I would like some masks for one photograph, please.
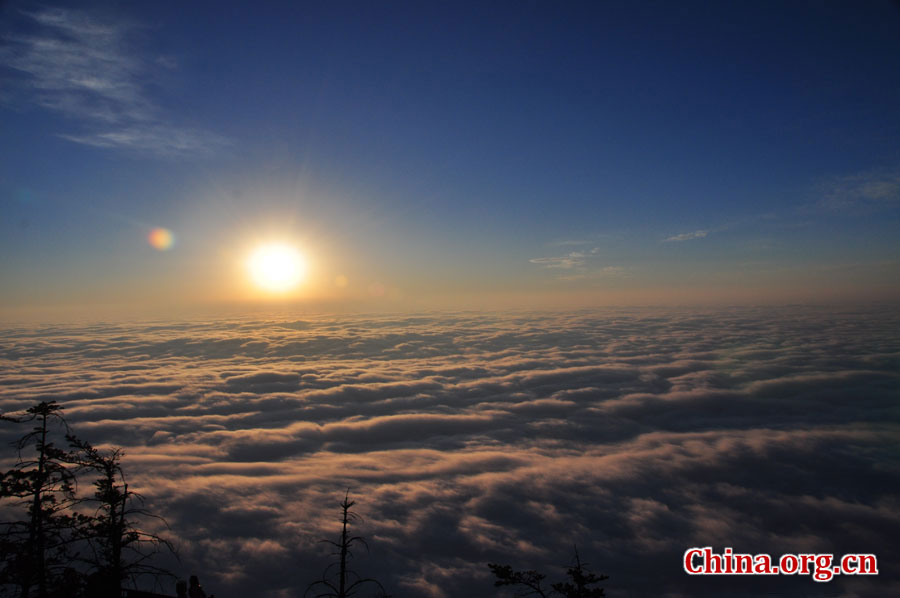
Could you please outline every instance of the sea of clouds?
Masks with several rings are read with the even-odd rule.
[[[353,562],[360,575],[378,577],[395,597],[496,597],[487,562],[541,569],[551,581],[562,578],[575,546],[594,571],[610,575],[604,586],[611,597],[817,596],[880,597],[900,594],[900,376],[900,314],[890,309],[791,308],[706,311],[612,310],[591,312],[283,317],[86,325],[8,327],[0,333],[0,411],[13,412],[47,399],[61,403],[73,432],[94,443],[125,447],[125,470],[152,510],[166,518],[180,549],[179,575],[195,573],[218,598],[299,596],[331,560],[321,538],[336,539],[340,501],[348,488],[362,518],[354,531],[367,538],[371,552],[359,549]],[[819,584],[807,576],[693,578],[682,571],[682,554],[693,545],[748,552],[875,552],[882,572],[878,577],[846,577]],[[0,440],[7,443],[22,431],[6,423]]]

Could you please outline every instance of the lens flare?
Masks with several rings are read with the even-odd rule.
[[[254,283],[264,290],[275,293],[283,293],[292,289],[299,284],[306,272],[306,262],[302,255],[294,248],[288,245],[280,244],[269,244],[258,248],[252,253],[247,263],[250,275]]]
[[[165,251],[171,248],[174,244],[174,234],[169,230],[161,227],[152,229],[148,235],[148,243],[154,248],[160,251]]]

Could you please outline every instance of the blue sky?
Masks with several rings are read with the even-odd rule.
[[[528,3],[422,5],[418,3],[268,3],[264,8],[240,3],[35,5],[11,2],[0,8],[0,101],[4,155],[0,165],[1,306],[13,310],[26,306],[231,302],[249,298],[238,265],[247,249],[270,238],[289,239],[310,256],[311,276],[297,300],[319,306],[353,304],[599,304],[880,299],[898,296],[900,183],[900,9],[892,3]],[[145,238],[154,226],[171,229],[177,242],[167,252],[151,249]],[[330,284],[339,275],[350,281],[342,288]]]

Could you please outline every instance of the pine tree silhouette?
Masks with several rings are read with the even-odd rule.
[[[349,536],[348,527],[355,522],[362,521],[361,517],[350,509],[356,502],[349,499],[349,487],[343,500],[340,504],[342,529],[339,542],[327,540],[321,541],[336,548],[334,555],[338,557],[337,562],[329,565],[326,569],[321,579],[309,584],[303,596],[308,596],[316,587],[318,592],[313,594],[313,598],[348,598],[355,595],[365,586],[375,586],[375,596],[381,598],[389,598],[382,584],[373,578],[362,578],[353,570],[349,568],[348,562],[353,556],[351,548],[356,544],[362,544],[368,552],[368,545],[361,536]],[[336,565],[337,569],[336,575],[333,571]]]
[[[17,587],[20,598],[30,598],[35,588],[38,598],[48,598],[54,576],[61,576],[71,559],[71,550],[82,518],[69,510],[77,503],[75,466],[72,454],[56,446],[51,439],[58,428],[69,429],[60,412],[62,408],[54,401],[40,403],[30,408],[20,417],[0,416],[2,420],[19,424],[34,423],[33,429],[13,443],[19,455],[14,468],[0,475],[0,500],[9,499],[25,510],[25,517],[18,521],[7,521],[0,524],[0,550],[4,563],[0,572],[0,584]]]
[[[102,452],[73,435],[61,413],[63,408],[54,401],[38,403],[19,416],[0,415],[0,421],[34,425],[30,431],[14,442],[19,457],[13,468],[0,474],[0,499],[7,513],[14,514],[17,508],[22,515],[17,520],[0,522],[0,595],[24,598],[121,598],[123,580],[147,573],[157,576],[171,574],[151,564],[150,559],[162,549],[175,550],[168,541],[137,526],[141,519],[154,516],[142,508],[142,498],[128,488],[121,465],[121,448]],[[93,497],[79,496],[76,487],[80,476],[98,472]],[[54,442],[63,433],[69,449],[60,449]],[[85,507],[91,503],[97,505],[93,514]]]
[[[488,566],[497,579],[493,582],[495,587],[511,586],[516,588],[516,595],[522,598],[530,597],[549,598],[553,596],[559,596],[563,598],[603,598],[605,594],[602,587],[590,587],[609,578],[605,575],[597,575],[587,569],[588,563],[582,563],[576,546],[575,545],[573,564],[567,567],[566,574],[571,580],[553,583],[550,589],[545,589],[542,585],[547,576],[534,570],[516,571],[511,566],[491,563]]]
[[[88,542],[91,550],[85,561],[93,570],[93,578],[103,594],[115,598],[121,597],[123,582],[130,579],[133,585],[138,577],[145,576],[175,578],[171,571],[155,566],[151,558],[163,551],[168,551],[177,558],[177,553],[172,543],[165,538],[140,528],[141,520],[156,519],[168,527],[165,520],[143,508],[144,499],[141,495],[129,489],[121,463],[123,451],[117,447],[102,453],[89,443],[70,436],[70,444],[78,450],[79,463],[85,468],[100,474],[94,482],[95,492],[90,502],[96,505],[94,515],[87,520],[82,528],[82,533]]]

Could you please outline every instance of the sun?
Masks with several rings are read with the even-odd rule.
[[[293,289],[303,280],[307,265],[303,255],[295,248],[287,244],[277,243],[270,243],[257,248],[252,252],[247,261],[247,265],[251,279],[259,288],[272,293],[284,293]]]

